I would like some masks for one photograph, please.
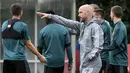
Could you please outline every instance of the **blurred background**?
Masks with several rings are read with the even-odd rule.
[[[124,17],[123,15],[123,20],[127,27],[128,39],[129,41],[130,39],[130,5],[130,1],[128,0],[0,0],[0,28],[2,24],[5,20],[11,18],[10,11],[10,6],[14,3],[19,3],[23,4],[24,8],[24,12],[23,16],[21,20],[28,24],[29,30],[29,34],[31,38],[32,42],[36,47],[37,45],[37,38],[40,30],[46,25],[43,20],[41,20],[39,16],[38,18],[35,12],[38,11],[44,12],[48,10],[52,10],[57,14],[64,17],[69,19],[78,20],[77,13],[78,15],[78,9],[81,5],[86,4],[91,4],[93,3],[98,5],[104,10],[106,14],[105,15],[105,19],[109,21],[111,23],[111,27],[113,23],[110,19],[110,8],[115,5],[119,5],[123,7]],[[73,68],[71,72],[67,71],[67,57],[64,58],[66,58],[65,65],[65,73],[79,73],[79,49],[79,45],[77,41],[78,36],[72,35],[71,34],[72,47],[74,60],[77,59],[74,62]],[[30,65],[31,73],[43,73],[44,69],[44,64],[42,64],[38,61],[36,56],[35,56],[27,49],[26,48],[27,53],[26,53],[29,64]],[[2,73],[3,55],[3,49],[1,39],[1,33],[0,36],[0,73]],[[130,40],[129,43],[130,45]],[[130,47],[129,48],[130,50]]]

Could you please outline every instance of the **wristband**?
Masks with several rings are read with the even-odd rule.
[[[39,59],[43,56],[41,55],[37,57],[39,58],[37,59]]]

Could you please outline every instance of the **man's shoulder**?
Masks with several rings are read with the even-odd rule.
[[[92,32],[93,31],[102,30],[102,29],[99,24],[98,24],[94,22],[90,24],[90,28]]]
[[[55,29],[59,28],[59,30],[66,30],[68,29],[61,24],[53,23],[52,25],[48,25],[43,28],[54,28]]]
[[[92,22],[90,26],[93,28],[99,28],[100,26],[98,23],[94,22]]]
[[[100,33],[103,33],[103,31],[100,25],[94,22],[92,23],[91,24],[91,31],[98,31],[99,29]]]
[[[104,20],[105,23],[110,24],[107,20]]]
[[[110,23],[106,20],[104,20],[104,24],[108,26],[110,26]]]
[[[57,31],[64,32],[68,32],[67,28],[61,25],[62,24],[58,24],[54,23],[56,24],[51,24],[47,25],[39,31],[42,33],[46,33],[52,31],[54,29]]]
[[[23,26],[27,26],[27,24],[22,21],[17,21],[16,24],[19,24]]]
[[[116,30],[124,30],[122,31],[126,30],[126,28],[125,24],[121,21],[122,22],[117,23],[115,27]]]
[[[93,17],[91,21],[92,22],[99,24],[101,24],[102,20],[97,18]]]
[[[121,21],[120,24],[123,26],[125,26],[125,23]]]
[[[66,29],[68,28],[61,25],[62,24],[57,24],[61,29],[60,30],[66,33],[69,33],[68,29]]]
[[[62,28],[64,29],[62,30],[66,30],[68,29],[64,26],[60,24],[55,24],[57,25]]]
[[[8,23],[8,20],[7,20],[3,22],[2,26],[3,26]]]
[[[21,21],[14,22],[16,23],[24,25],[28,25],[27,24],[20,20]],[[7,24],[9,19],[5,21],[4,21],[2,25],[5,24]]]
[[[108,27],[110,26],[109,22],[103,21],[105,22],[102,22],[101,26]]]

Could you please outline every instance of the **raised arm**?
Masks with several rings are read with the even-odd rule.
[[[40,16],[42,17],[40,18],[47,18],[51,19],[56,22],[56,23],[61,24],[65,26],[76,30],[76,32],[80,32],[80,27],[82,23],[80,23],[80,22],[68,19],[65,18],[57,15],[48,14],[39,12],[36,13]]]

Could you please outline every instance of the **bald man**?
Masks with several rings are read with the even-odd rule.
[[[100,7],[96,4],[90,4],[90,5],[93,9],[93,15],[95,15],[95,10],[100,9]]]
[[[80,22],[67,19],[57,15],[48,14],[44,13],[37,12],[37,14],[43,18],[49,18],[58,23],[62,24],[67,27],[74,29],[75,29],[75,30],[79,36],[80,52],[80,73],[99,73],[102,64],[101,63],[100,52],[103,48],[103,46],[102,46],[104,41],[103,38],[103,32],[100,26],[95,22],[94,21],[95,19],[93,17],[93,10],[91,6],[86,4],[87,5],[82,5],[79,9],[78,11],[79,15],[78,15],[80,19]]]

